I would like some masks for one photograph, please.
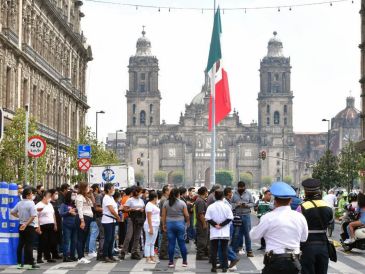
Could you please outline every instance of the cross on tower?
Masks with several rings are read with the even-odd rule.
[[[145,36],[146,32],[145,31],[145,27],[147,27],[143,25],[142,28],[143,28],[142,35]]]

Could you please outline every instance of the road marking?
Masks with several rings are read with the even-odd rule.
[[[329,266],[330,267],[338,271],[342,274],[363,274],[363,272],[361,272],[339,261],[335,262],[330,261]]]
[[[263,260],[264,256],[261,254],[257,255],[254,256],[256,257],[248,257],[248,258],[256,268],[258,270],[262,270],[264,267]]]
[[[104,273],[108,273],[118,264],[116,263],[109,263],[99,262],[89,271],[85,274],[100,274],[100,272]]]

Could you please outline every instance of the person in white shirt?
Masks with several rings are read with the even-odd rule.
[[[36,204],[36,209],[38,213],[38,221],[41,231],[39,243],[41,246],[41,251],[37,255],[37,262],[42,262],[42,252],[46,261],[50,263],[56,262],[57,261],[51,258],[51,245],[56,236],[57,226],[54,209],[51,203],[50,204],[51,198],[51,191],[47,191],[43,193],[42,200]]]
[[[158,233],[160,224],[160,210],[157,204],[157,194],[154,192],[149,192],[149,201],[145,208],[146,216],[146,220],[144,224],[144,229],[146,237],[144,251],[147,262],[153,264],[158,263],[155,259],[154,248]]]
[[[337,202],[337,198],[334,193],[334,190],[329,190],[327,195],[323,197],[323,199],[328,205],[329,206],[332,208],[334,208]]]
[[[220,243],[222,251],[222,256],[223,264],[222,266],[223,272],[227,272],[228,264],[228,244],[230,237],[230,228],[229,224],[233,219],[233,215],[231,207],[229,206],[223,201],[224,195],[223,191],[219,189],[215,191],[214,195],[216,202],[212,204],[208,207],[206,212],[205,217],[210,226],[210,238],[212,251],[211,252],[212,269],[211,272],[217,272],[217,260],[218,244]]]
[[[117,260],[113,256],[113,247],[115,231],[115,227],[120,220],[118,213],[118,207],[113,197],[115,190],[113,183],[106,183],[104,186],[105,195],[102,202],[102,206],[103,214],[101,222],[103,226],[104,232],[104,237],[103,252],[104,262],[114,262]]]
[[[264,259],[265,266],[261,273],[266,274],[272,274],[276,273],[295,274],[300,273],[301,267],[299,260],[300,248],[300,243],[306,241],[308,237],[308,225],[306,220],[303,215],[295,211],[291,210],[290,204],[291,200],[296,194],[292,187],[283,182],[276,182],[270,187],[270,191],[275,198],[274,203],[275,209],[261,217],[259,224],[250,230],[250,237],[253,239],[258,240],[264,237],[266,244],[266,251]]]

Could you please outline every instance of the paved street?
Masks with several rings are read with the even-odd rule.
[[[15,269],[15,266],[8,267],[0,266],[0,273],[5,273],[60,274],[82,274],[115,273],[119,272],[136,274],[143,273],[147,274],[156,273],[185,273],[189,274],[196,273],[210,273],[211,265],[206,261],[195,261],[195,245],[189,245],[188,265],[187,269],[182,267],[182,260],[178,258],[175,269],[170,269],[167,267],[168,261],[162,261],[156,265],[146,264],[144,259],[139,261],[131,260],[126,256],[126,260],[115,263],[107,263],[99,262],[93,259],[91,264],[84,264],[70,263],[42,264],[41,269],[28,271]],[[329,273],[354,274],[365,273],[365,252],[361,251],[355,250],[348,254],[344,253],[340,246],[338,249],[338,263],[330,263]],[[244,255],[242,255],[236,271],[230,273],[259,273],[263,266],[263,252],[255,250],[259,247],[258,242],[253,245],[255,256],[254,258],[248,258]],[[336,224],[336,229],[334,234],[334,238],[338,238],[340,225]]]

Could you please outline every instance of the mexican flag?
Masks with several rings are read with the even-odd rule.
[[[210,47],[208,62],[206,70],[209,73],[210,77],[214,77],[215,89],[215,123],[216,125],[224,119],[231,111],[231,107],[229,89],[227,73],[222,66],[222,59],[220,38],[222,31],[220,12],[219,6],[214,17],[214,23]],[[213,100],[212,96],[212,92],[210,97],[209,112],[209,118],[208,125],[210,131],[212,128],[212,104]],[[215,75],[213,75],[213,68],[215,65]]]

